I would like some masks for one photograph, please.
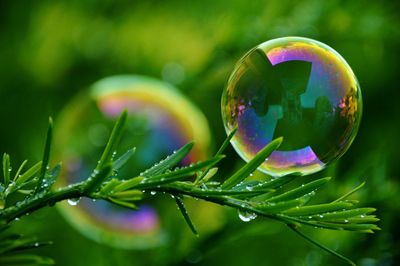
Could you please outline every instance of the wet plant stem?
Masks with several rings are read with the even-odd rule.
[[[47,206],[52,206],[61,201],[69,199],[78,198],[86,196],[84,192],[85,183],[79,183],[57,190],[57,191],[45,193],[46,194],[36,196],[31,199],[26,200],[20,204],[6,209],[0,215],[0,221],[4,221],[8,223],[25,215],[33,212]]]

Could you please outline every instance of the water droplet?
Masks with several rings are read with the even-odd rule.
[[[151,191],[150,194],[154,196],[154,194],[155,196],[157,192],[155,191]]]
[[[238,213],[239,218],[244,222],[248,222],[256,218],[258,216],[254,213],[253,213],[245,211],[239,210]]]
[[[74,206],[75,206],[79,203],[80,199],[78,197],[77,199],[75,198],[73,199],[68,199],[67,201],[69,205]]]
[[[187,262],[189,262],[191,264],[195,264],[199,263],[202,259],[202,253],[198,250],[193,250],[189,252],[187,258],[186,257]]]
[[[347,223],[350,221],[347,219],[345,219],[344,222]]]

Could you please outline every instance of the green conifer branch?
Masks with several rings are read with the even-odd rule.
[[[380,228],[375,224],[379,219],[375,217],[373,208],[358,208],[354,201],[349,201],[345,198],[362,187],[362,184],[343,196],[331,202],[312,205],[307,205],[311,198],[315,197],[317,189],[329,182],[331,178],[322,178],[311,181],[295,188],[287,189],[285,185],[295,179],[293,175],[265,181],[248,181],[247,179],[282,142],[282,138],[278,138],[265,147],[249,162],[221,183],[209,181],[217,172],[219,161],[224,158],[223,151],[233,136],[234,132],[230,134],[214,157],[180,168],[175,167],[192,149],[193,143],[188,144],[144,172],[140,175],[122,180],[112,175],[135,153],[133,148],[114,161],[112,155],[116,148],[126,121],[127,113],[125,110],[117,121],[98,164],[91,175],[85,181],[52,190],[52,185],[58,176],[61,168],[60,164],[50,169],[49,164],[52,139],[52,123],[50,119],[45,145],[43,160],[23,172],[26,161],[22,163],[13,179],[10,170],[10,159],[8,155],[3,155],[3,178],[0,184],[0,239],[6,239],[1,232],[5,230],[12,221],[47,206],[52,206],[60,201],[84,197],[104,200],[128,208],[137,209],[137,203],[143,200],[143,196],[146,192],[157,191],[167,193],[174,197],[190,229],[196,234],[198,233],[184,206],[183,197],[190,197],[231,207],[238,210],[285,223],[295,232],[308,241],[345,261],[350,265],[355,265],[352,261],[322,245],[302,233],[299,229],[302,225],[335,230],[345,230],[372,233]],[[14,249],[8,247],[0,245],[0,261],[19,261],[30,260],[50,264],[52,260],[36,257],[23,253],[15,254]],[[9,194],[19,193],[26,196],[16,202],[8,202]],[[29,241],[20,247],[33,248],[37,246]],[[9,245],[17,245],[12,241],[8,241]]]

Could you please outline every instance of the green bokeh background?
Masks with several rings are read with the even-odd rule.
[[[149,1],[72,0],[68,1],[0,1],[0,151],[10,153],[15,166],[24,159],[39,160],[48,116],[53,116],[56,121],[61,110],[75,95],[103,77],[119,74],[141,74],[165,80],[174,84],[203,111],[209,120],[215,145],[222,142],[225,137],[220,114],[220,98],[222,90],[235,63],[247,50],[262,42],[273,38],[292,35],[314,38],[327,44],[339,52],[352,67],[360,82],[364,103],[363,120],[356,140],[342,159],[320,174],[335,176],[334,181],[323,189],[321,199],[330,200],[366,179],[367,186],[354,196],[366,205],[377,207],[382,231],[372,235],[318,230],[308,230],[315,238],[352,258],[361,265],[395,265],[399,260],[400,244],[398,227],[400,208],[399,181],[400,119],[398,70],[400,39],[400,4],[395,1],[288,1],[284,0],[268,1],[205,0],[201,1]],[[198,265],[340,265],[340,261],[305,242],[278,223],[260,219],[245,224],[240,222],[235,213],[228,213],[228,226],[217,236],[201,244],[194,236],[187,252],[177,233],[174,245],[147,251],[124,251],[97,244],[83,237],[68,225],[54,208],[48,208],[15,222],[17,230],[29,235],[37,234],[41,239],[53,239],[54,245],[41,249],[38,253],[56,258],[57,265],[148,265],[185,264],[198,261]],[[227,155],[233,160],[222,165],[223,171],[229,172],[243,163],[230,148]],[[180,215],[172,203],[171,212]],[[185,227],[183,222],[176,227]]]

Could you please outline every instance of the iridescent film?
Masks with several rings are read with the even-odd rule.
[[[238,153],[245,161],[251,160],[255,154],[272,140],[283,135],[284,141],[280,147],[258,169],[273,176],[281,176],[292,173],[303,175],[314,173],[324,169],[326,165],[336,160],[345,153],[354,139],[358,129],[362,112],[362,102],[359,84],[352,70],[345,60],[332,48],[315,40],[298,37],[286,37],[265,42],[249,51],[245,56],[240,59],[231,75],[226,88],[223,93],[221,107],[225,129],[228,133],[237,126],[238,130],[231,142]]]
[[[90,176],[105,145],[117,116],[126,108],[129,113],[128,120],[116,156],[120,155],[129,148],[136,147],[136,152],[124,168],[117,173],[117,178],[126,178],[133,177],[189,142],[195,140],[196,144],[190,154],[183,160],[182,165],[186,165],[205,158],[208,149],[210,136],[207,121],[199,110],[173,87],[166,83],[150,78],[139,76],[115,76],[101,80],[93,85],[90,90],[74,99],[65,109],[58,121],[56,135],[56,156],[63,160],[63,170],[61,180],[64,185],[82,180]],[[148,248],[162,245],[167,239],[165,224],[169,217],[165,210],[169,209],[165,204],[172,199],[167,199],[161,195],[156,196],[149,193],[146,204],[140,205],[137,211],[125,209],[100,200],[95,202],[88,199],[82,199],[78,202],[71,201],[60,205],[61,212],[72,225],[85,235],[97,241],[119,247],[126,248]]]

